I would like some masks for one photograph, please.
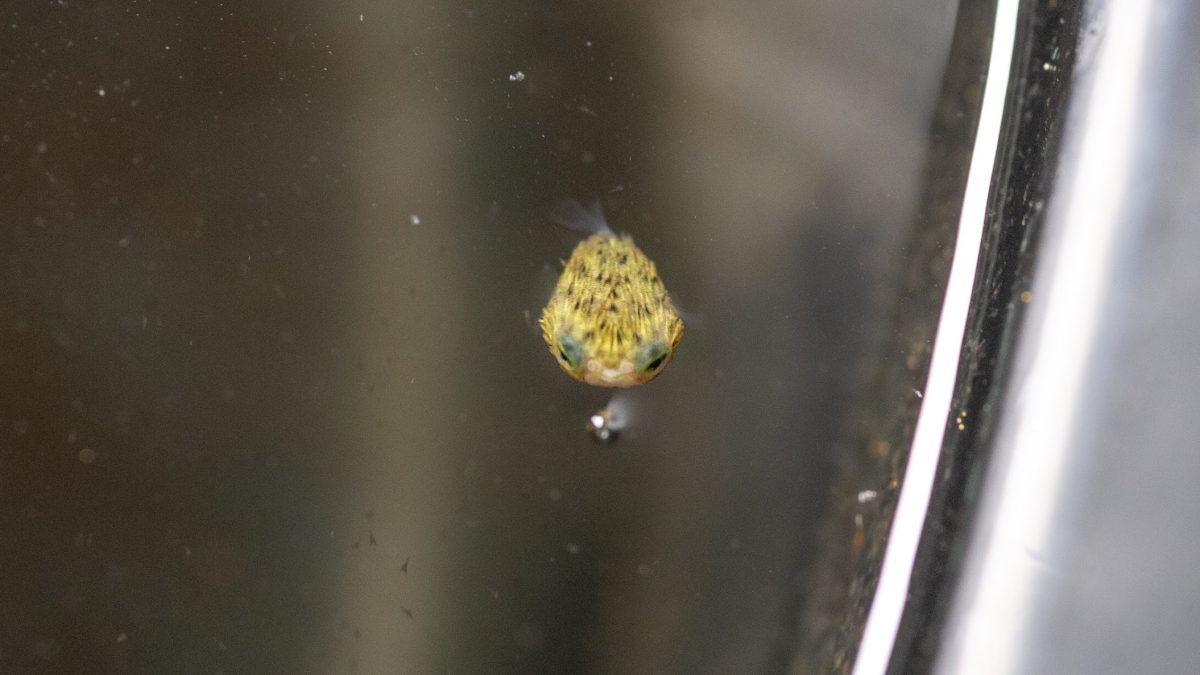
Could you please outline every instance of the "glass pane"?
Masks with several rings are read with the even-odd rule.
[[[825,662],[822,635],[841,620],[813,602],[840,593],[825,562],[850,556],[858,489],[886,487],[840,480],[887,447],[863,442],[861,410],[879,370],[923,362],[923,352],[893,349],[899,291],[908,270],[929,264],[915,246],[932,125],[956,22],[953,1],[771,3],[340,3],[303,0],[250,3],[18,3],[4,11],[0,52],[0,542],[0,670],[92,672],[778,672]],[[673,359],[654,382],[618,391],[581,384],[559,371],[536,322],[579,235],[550,216],[565,199],[599,203],[615,231],[628,233],[655,263],[687,326]],[[613,442],[599,444],[585,426],[611,399],[629,420]]]

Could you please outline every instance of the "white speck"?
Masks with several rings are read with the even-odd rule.
[[[562,491],[556,487],[551,487],[547,492],[547,498],[551,501],[560,501],[562,498]]]
[[[128,248],[131,243],[131,235],[127,235],[123,237],[118,241],[118,246],[121,248]]]
[[[878,492],[874,490],[862,490],[857,495],[857,499],[860,504],[873,500],[878,497]]]
[[[363,22],[364,20],[364,14],[360,14],[359,17],[360,22]]]
[[[913,393],[917,396],[918,399],[923,398],[923,395],[921,391],[916,389],[913,389]]]
[[[117,643],[121,643],[125,642],[128,638],[126,633],[122,632],[116,637],[116,641]]]
[[[863,529],[864,523],[863,518],[861,514],[854,514],[854,520],[856,529],[861,530]]]
[[[105,89],[102,87],[96,90],[97,94],[101,97],[105,97],[106,93]]]
[[[524,81],[525,75],[523,72],[518,70],[508,76],[509,81],[518,82]]]
[[[48,145],[44,142],[39,142],[36,147],[36,151],[40,154],[45,154],[48,149]]]
[[[593,46],[593,42],[589,40],[585,42],[585,46],[589,48]]]
[[[168,45],[165,45],[164,48],[164,49],[168,51],[172,48]]]
[[[571,555],[575,555],[579,554],[581,550],[581,545],[574,543],[567,543],[566,548],[567,552]]]
[[[409,219],[410,224],[415,226],[421,223],[419,216],[415,214],[410,214]]]

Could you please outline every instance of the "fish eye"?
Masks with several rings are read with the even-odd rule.
[[[671,352],[664,343],[658,342],[654,342],[644,348],[639,355],[638,362],[646,364],[641,368],[645,372],[652,372],[661,367]]]
[[[559,337],[557,344],[557,356],[563,363],[571,369],[575,370],[579,368],[583,360],[583,350],[580,342],[570,335],[564,335]]]

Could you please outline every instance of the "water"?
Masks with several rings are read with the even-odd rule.
[[[37,5],[7,15],[4,78],[13,92],[0,107],[0,523],[0,670],[187,672],[778,672],[807,664],[805,614],[826,522],[847,520],[830,485],[847,453],[865,453],[846,438],[865,369],[905,355],[880,354],[915,208],[930,121],[952,29],[953,3],[925,0],[895,9],[832,0],[796,5],[578,3],[548,7],[513,1],[485,6],[268,2],[246,7]],[[558,265],[578,239],[549,218],[560,199],[600,200],[613,226],[632,235],[657,264],[689,326],[665,374],[621,399],[629,412],[614,442],[598,445],[586,425],[614,394],[569,380],[547,354],[535,324]]]

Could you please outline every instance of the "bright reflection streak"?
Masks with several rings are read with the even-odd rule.
[[[853,670],[854,675],[876,675],[886,672],[908,594],[911,574],[928,506],[951,404],[985,218],[990,183],[995,160],[1015,38],[1018,0],[999,0],[997,9],[986,83],[947,289],[938,325],[923,400],[877,586]]]
[[[1089,88],[1073,121],[1081,130],[1064,155],[1076,171],[1059,189],[1066,201],[1052,206],[1047,223],[1057,224],[1058,240],[1047,241],[1033,290],[1028,329],[1017,360],[1018,392],[1006,405],[974,550],[980,552],[966,562],[964,595],[956,602],[948,626],[955,629],[938,670],[945,673],[1017,673],[1031,623],[1039,580],[1044,578],[1044,554],[1052,542],[1072,430],[1077,427],[1079,401],[1095,341],[1106,273],[1117,236],[1136,142],[1138,87],[1152,3],[1141,0],[1115,0],[1103,22]]]

